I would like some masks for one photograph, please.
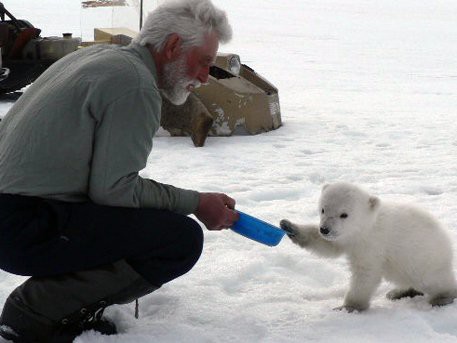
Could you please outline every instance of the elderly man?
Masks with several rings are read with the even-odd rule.
[[[229,41],[232,33],[225,14],[208,0],[182,0],[177,2],[168,2],[150,13],[140,33],[128,47],[100,46],[82,49],[56,62],[20,97],[0,124],[0,268],[9,272],[32,277],[16,288],[6,300],[0,320],[0,335],[15,342],[70,342],[84,330],[92,329],[108,334],[116,333],[115,325],[100,316],[107,305],[131,302],[189,271],[197,261],[202,251],[203,237],[200,225],[187,215],[194,214],[210,230],[229,228],[238,217],[233,199],[224,194],[199,192],[175,187],[139,176],[139,171],[144,168],[152,147],[152,138],[159,127],[162,95],[175,104],[183,104],[192,89],[207,81],[209,69],[215,58],[219,43]]]

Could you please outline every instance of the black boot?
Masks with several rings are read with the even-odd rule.
[[[24,343],[35,342],[65,343],[70,342],[84,331],[93,330],[106,335],[117,334],[116,326],[107,319],[101,317],[103,312],[103,308],[99,310],[92,316],[70,322],[64,321],[59,326],[43,317],[34,313],[22,303],[21,299],[13,293],[7,300],[4,306],[1,319],[0,334],[3,338],[16,342]]]
[[[103,268],[51,277],[38,278],[33,276],[12,292],[5,303],[0,320],[0,336],[15,342],[26,343],[70,343],[85,330],[93,330],[106,334],[116,334],[116,326],[102,317],[103,311],[107,306],[114,304],[122,304],[130,302],[159,288],[148,283],[123,260]]]

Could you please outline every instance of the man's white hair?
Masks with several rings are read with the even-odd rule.
[[[182,40],[182,47],[186,49],[191,47],[203,45],[205,36],[214,31],[221,43],[229,42],[233,34],[225,12],[215,7],[210,0],[178,0],[165,3],[149,13],[141,30],[133,41],[143,46],[150,43],[155,51],[161,51],[170,35],[174,33],[178,34]]]

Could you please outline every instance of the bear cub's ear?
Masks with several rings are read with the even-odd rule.
[[[327,183],[323,185],[321,191],[322,192],[329,186],[331,185],[328,183]]]
[[[378,197],[374,196],[370,196],[369,199],[369,203],[370,209],[374,210],[375,209],[379,206],[380,200]]]

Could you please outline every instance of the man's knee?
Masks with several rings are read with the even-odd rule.
[[[187,256],[191,265],[189,269],[196,263],[200,256],[202,252],[203,248],[203,244],[204,238],[202,229],[200,225],[196,221],[191,218],[187,217],[188,224],[186,226],[183,230],[181,238],[182,250]]]
[[[174,223],[169,228],[170,232],[166,240],[167,244],[162,244],[156,248],[150,249],[146,255],[142,254],[127,259],[128,263],[141,275],[152,284],[159,286],[172,280],[190,271],[197,262],[203,250],[203,234],[202,229],[198,223],[191,218],[184,216],[174,217]]]

